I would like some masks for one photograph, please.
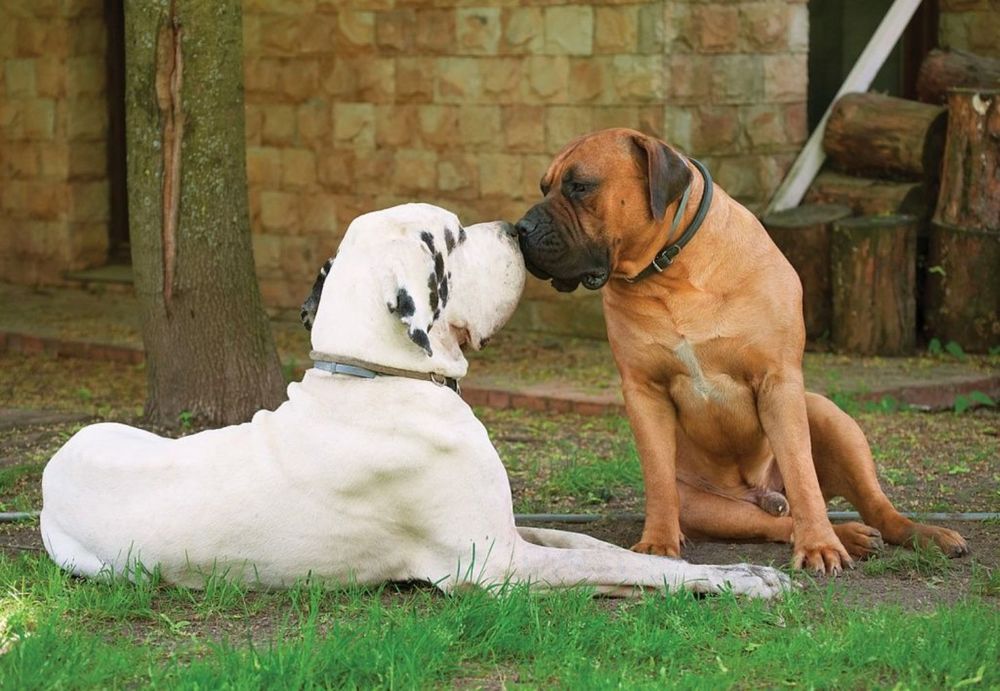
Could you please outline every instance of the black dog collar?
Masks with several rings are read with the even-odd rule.
[[[690,158],[690,160],[702,175],[704,182],[702,197],[695,217],[676,242],[665,247],[655,256],[650,264],[633,277],[626,277],[625,280],[630,283],[635,283],[654,273],[659,273],[663,271],[669,266],[680,251],[691,239],[700,227],[706,216],[711,205],[713,194],[713,181],[706,167],[696,159]],[[686,192],[677,212],[678,218],[686,204],[687,193]]]
[[[315,368],[335,374],[341,374],[369,379],[378,376],[399,376],[419,380],[430,381],[438,385],[447,387],[460,395],[460,389],[458,379],[431,372],[422,372],[377,365],[349,358],[328,355],[313,350],[310,354]]]

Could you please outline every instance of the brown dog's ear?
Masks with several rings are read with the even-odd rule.
[[[633,136],[633,142],[638,149],[640,161],[646,164],[650,211],[655,221],[662,221],[668,205],[681,196],[691,179],[691,172],[678,154],[658,140],[648,136]]]

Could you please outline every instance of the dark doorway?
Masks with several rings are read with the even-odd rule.
[[[810,27],[808,69],[808,118],[810,130],[814,129],[870,38],[893,3],[893,0],[809,0],[808,6]],[[928,52],[937,45],[939,0],[923,0],[899,41],[872,83],[871,90],[905,98],[914,98],[918,67]]]
[[[107,149],[110,196],[109,245],[108,263],[127,263],[131,262],[129,238],[126,177],[125,84],[124,0],[105,0],[104,7],[107,32],[107,51],[106,55],[107,75],[108,130]]]

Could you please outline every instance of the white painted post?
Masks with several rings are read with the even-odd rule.
[[[834,103],[845,93],[866,91],[902,34],[922,0],[895,0],[849,73],[787,175],[771,199],[765,214],[797,206],[825,160],[825,154],[822,148],[822,137]]]

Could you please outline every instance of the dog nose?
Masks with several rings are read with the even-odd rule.
[[[526,234],[530,228],[527,222],[523,218],[519,221],[518,221],[514,227],[514,234],[520,236]]]

